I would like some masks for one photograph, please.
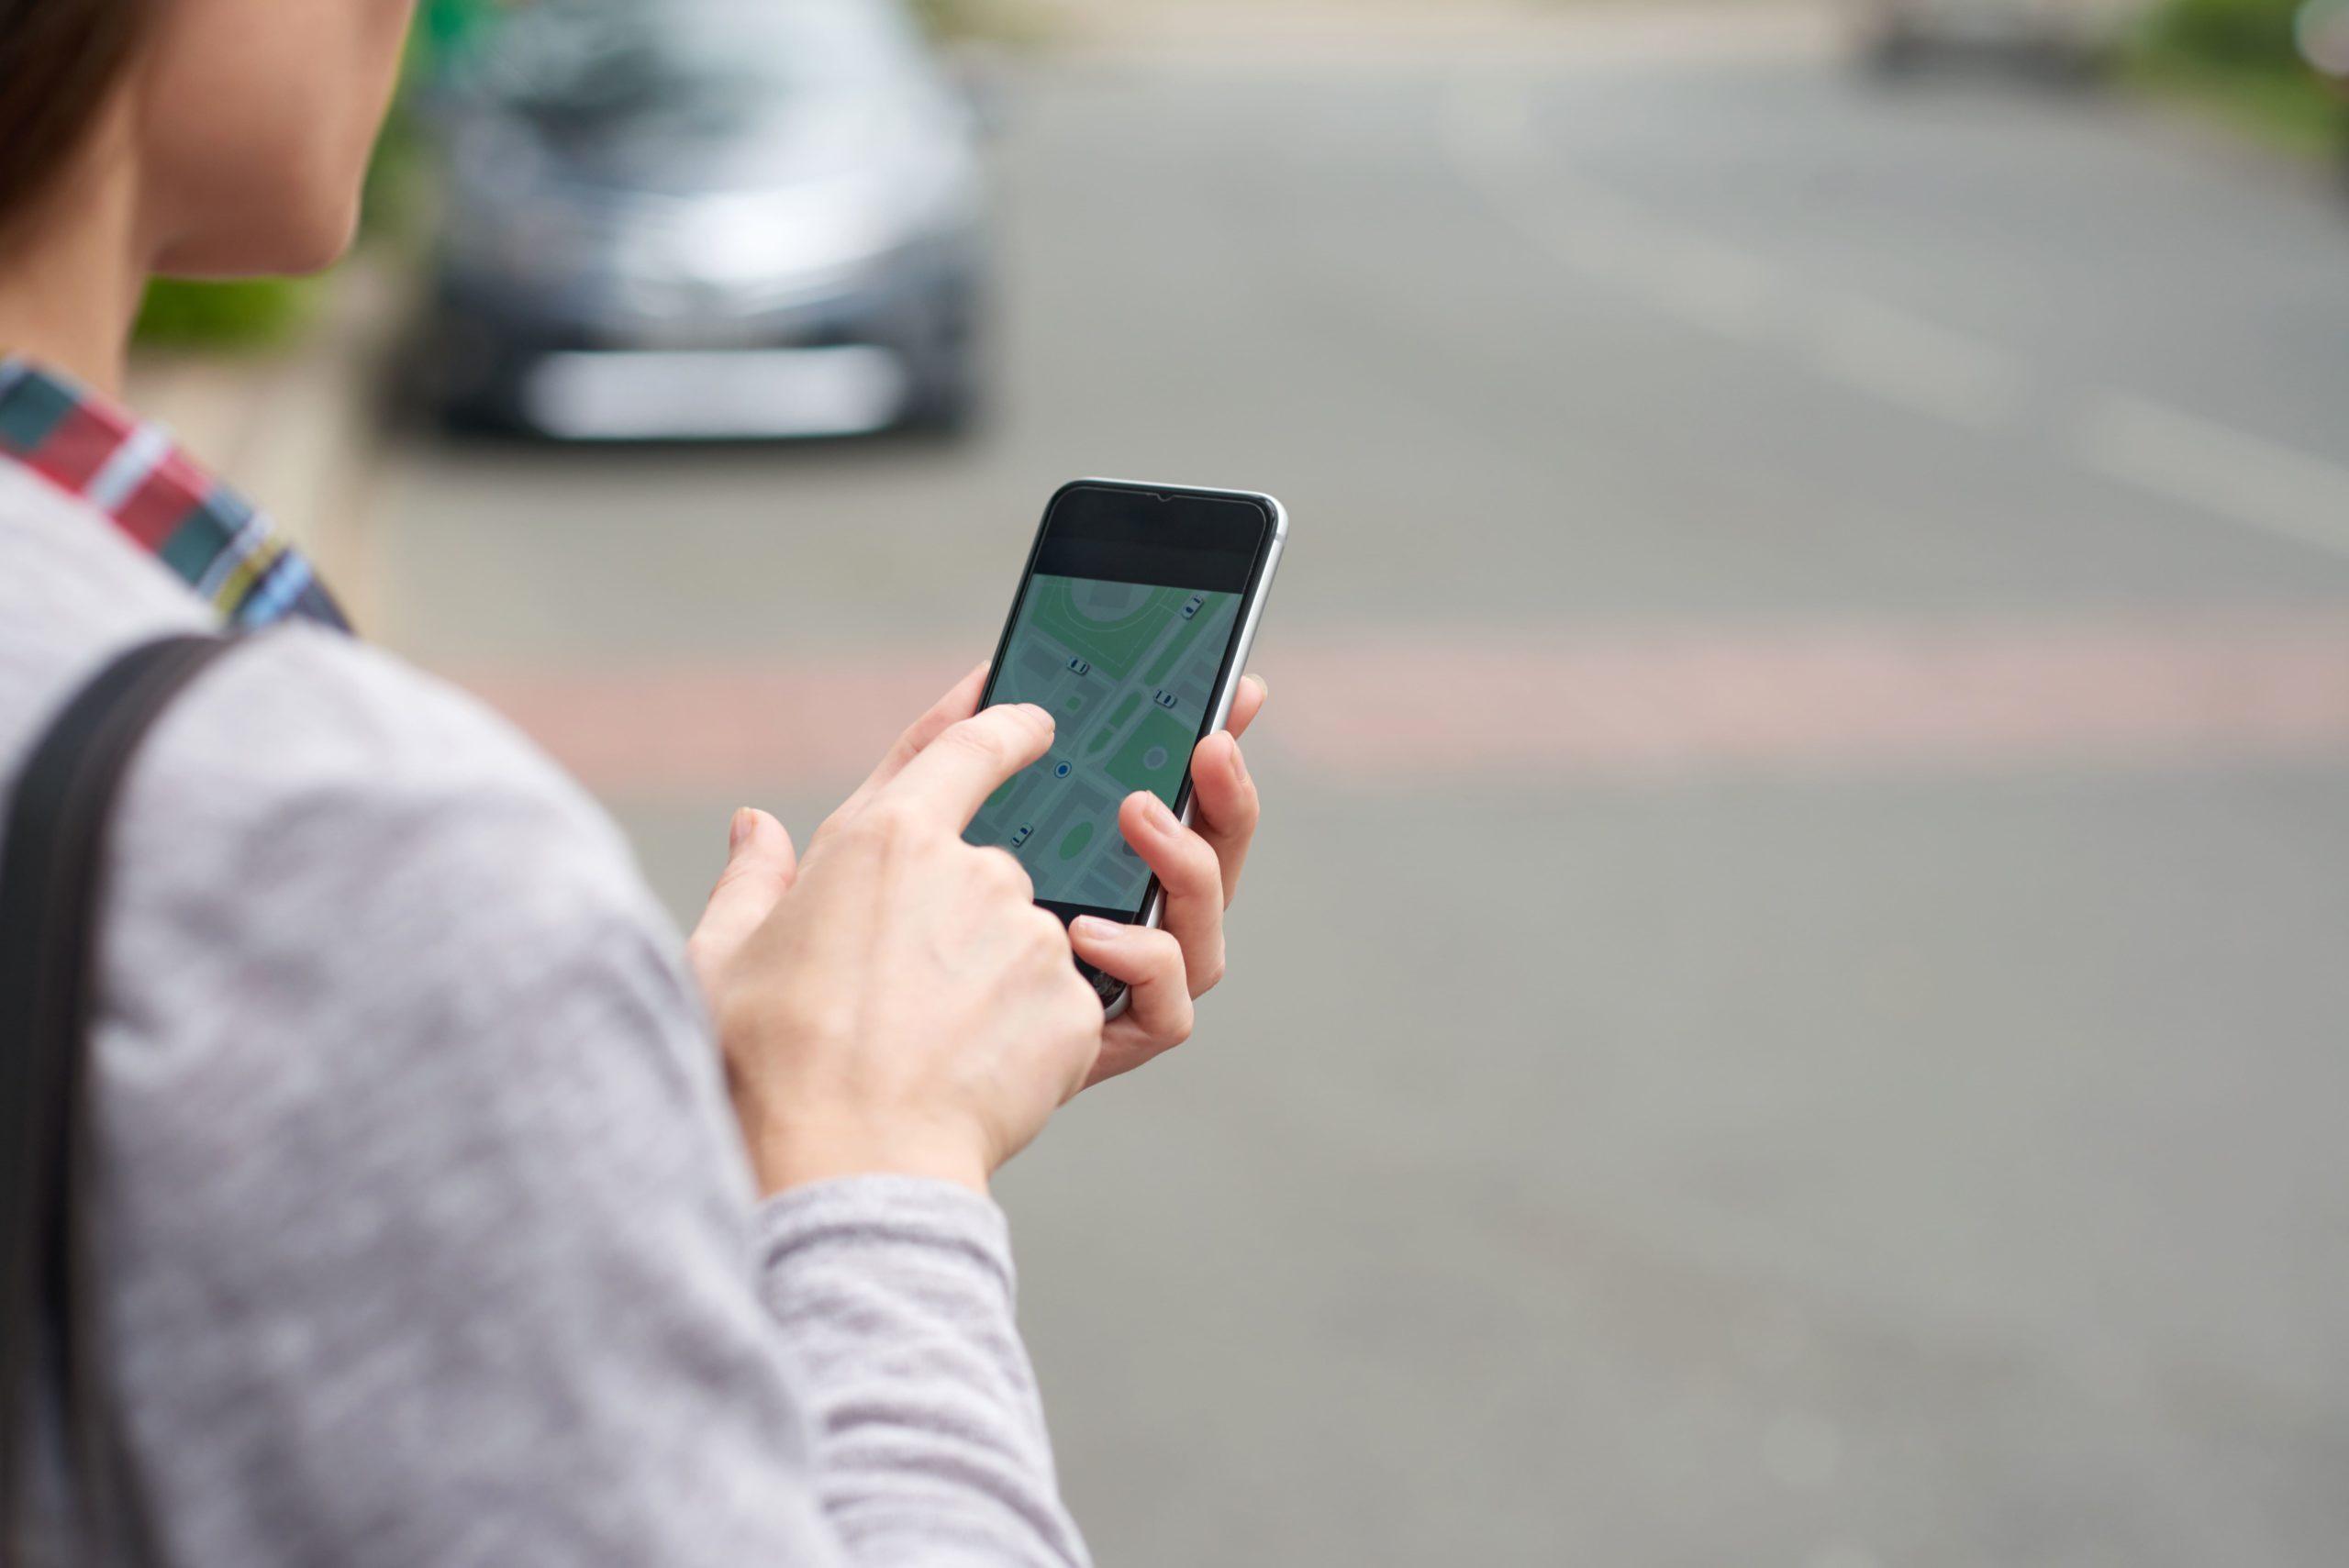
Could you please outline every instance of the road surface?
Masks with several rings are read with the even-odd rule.
[[[895,721],[987,650],[1042,498],[1088,472],[1267,487],[1291,505],[1297,537],[1259,653],[1274,698],[1253,755],[1274,811],[1235,917],[1233,977],[1182,1053],[1074,1106],[1002,1183],[1066,1483],[1101,1562],[1127,1568],[1563,1562],[2232,1568],[2340,1562],[2349,1513],[2349,221],[2317,181],[2128,107],[1977,76],[1871,85],[1793,33],[1748,28],[1499,50],[1108,51],[1021,68],[1001,148],[1001,402],[984,440],[672,453],[417,448],[398,456],[374,546],[390,640],[502,700],[610,798],[682,917],[717,870],[728,807],[768,803],[804,835]]]

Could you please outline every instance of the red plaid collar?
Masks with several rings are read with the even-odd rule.
[[[189,458],[161,426],[145,423],[88,389],[16,358],[0,359],[0,461],[13,461],[107,516],[122,534],[179,575],[231,626],[251,628],[295,616],[348,630],[347,619],[306,562],[273,531],[266,517]]]

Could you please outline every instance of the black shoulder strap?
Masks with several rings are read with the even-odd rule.
[[[117,1551],[135,1562],[153,1562],[147,1529],[115,1434],[101,1361],[85,1218],[93,1153],[88,1116],[86,1042],[94,1010],[98,911],[103,907],[108,830],[117,796],[139,743],[175,695],[235,642],[224,637],[189,635],[143,644],[115,660],[74,696],[32,751],[16,783],[0,853],[0,1563],[15,1564],[23,1551],[28,1432],[37,1349],[52,1368],[86,1543],[101,1557]]]

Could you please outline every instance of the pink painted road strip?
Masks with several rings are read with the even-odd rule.
[[[967,672],[975,659],[945,654],[885,659],[817,660],[749,666],[667,665],[599,671],[529,672],[470,670],[449,673],[512,719],[587,786],[609,797],[702,799],[715,791],[849,785],[867,773],[900,731]]]
[[[1278,692],[1253,753],[1345,787],[1405,790],[1462,781],[1636,783],[1726,775],[1948,775],[2216,765],[2349,763],[2349,612],[2336,614],[2204,616],[2079,623],[1622,630],[1567,636],[1431,630],[1395,638],[1284,638],[1263,662]],[[891,659],[800,660],[752,668],[683,665],[597,672],[459,671],[456,676],[505,711],[590,786],[615,799],[700,799],[731,792],[841,786],[861,777],[899,728],[968,667],[963,656],[943,652]]]

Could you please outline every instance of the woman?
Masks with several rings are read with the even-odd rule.
[[[139,641],[210,625],[268,628],[185,692],[142,751],[118,815],[94,1042],[104,1337],[128,1455],[164,1561],[184,1564],[600,1562],[628,1563],[1080,1562],[1011,1310],[1011,1261],[986,1182],[1074,1090],[1178,1043],[1222,962],[1222,909],[1249,847],[1257,800],[1230,735],[1200,746],[1197,833],[1137,796],[1121,825],[1170,891],[1168,931],[1060,926],[1032,906],[1016,863],[958,837],[975,805],[1048,745],[1050,717],[1017,707],[975,716],[976,672],[916,723],[797,862],[778,823],[747,810],[690,952],[661,921],[612,826],[496,719],[340,630],[330,595],[231,494],[111,401],[146,276],[303,272],[340,253],[413,0],[0,0],[0,764],[11,777],[50,714],[102,663]],[[1071,947],[1135,988],[1131,1011],[1107,1029]],[[60,1478],[48,1474],[33,1517],[57,1531]],[[1262,705],[1250,684],[1233,730]]]

